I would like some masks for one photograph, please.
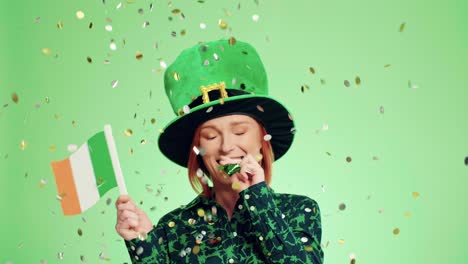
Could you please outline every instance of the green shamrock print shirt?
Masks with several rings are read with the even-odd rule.
[[[323,260],[323,252],[320,245],[321,239],[321,221],[319,207],[316,201],[305,196],[275,193],[264,181],[249,187],[241,192],[230,221],[225,210],[213,199],[207,199],[200,195],[187,205],[179,208],[163,216],[155,227],[147,236],[145,240],[136,239],[125,241],[132,263],[282,263],[306,263],[321,264]]]

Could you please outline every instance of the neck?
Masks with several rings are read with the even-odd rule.
[[[227,213],[229,219],[230,221],[236,203],[238,199],[238,192],[232,189],[231,185],[214,184],[212,191],[213,191],[215,195],[214,199],[218,203],[224,208]]]

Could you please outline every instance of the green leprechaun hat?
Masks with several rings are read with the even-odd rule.
[[[293,119],[285,107],[274,99],[268,96],[268,84],[266,72],[259,56],[254,48],[247,43],[230,39],[203,43],[184,50],[166,70],[164,76],[165,90],[174,111],[177,117],[165,127],[160,135],[158,144],[161,151],[166,157],[183,167],[187,167],[193,136],[196,128],[207,120],[231,114],[242,114],[250,116],[260,122],[270,136],[275,160],[281,158],[291,146],[295,131]]]

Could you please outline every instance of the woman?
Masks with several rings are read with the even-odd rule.
[[[295,132],[293,119],[284,106],[268,95],[268,85],[264,67],[255,49],[248,44],[231,39],[200,44],[183,51],[165,73],[165,89],[177,118],[169,124],[159,138],[159,148],[166,157],[178,164],[187,168],[192,187],[199,195],[190,203],[163,216],[155,227],[143,211],[136,206],[129,196],[120,196],[116,203],[117,209],[117,219],[116,230],[124,239],[133,263],[323,263],[323,253],[320,246],[321,236],[321,224],[319,207],[315,201],[305,196],[275,193],[269,186],[272,176],[272,163],[284,155],[291,145]]]

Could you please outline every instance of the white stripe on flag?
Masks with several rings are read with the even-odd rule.
[[[74,180],[77,191],[81,212],[83,212],[95,204],[99,200],[100,196],[98,191],[92,163],[91,158],[89,154],[88,144],[84,143],[70,158],[70,162]]]

